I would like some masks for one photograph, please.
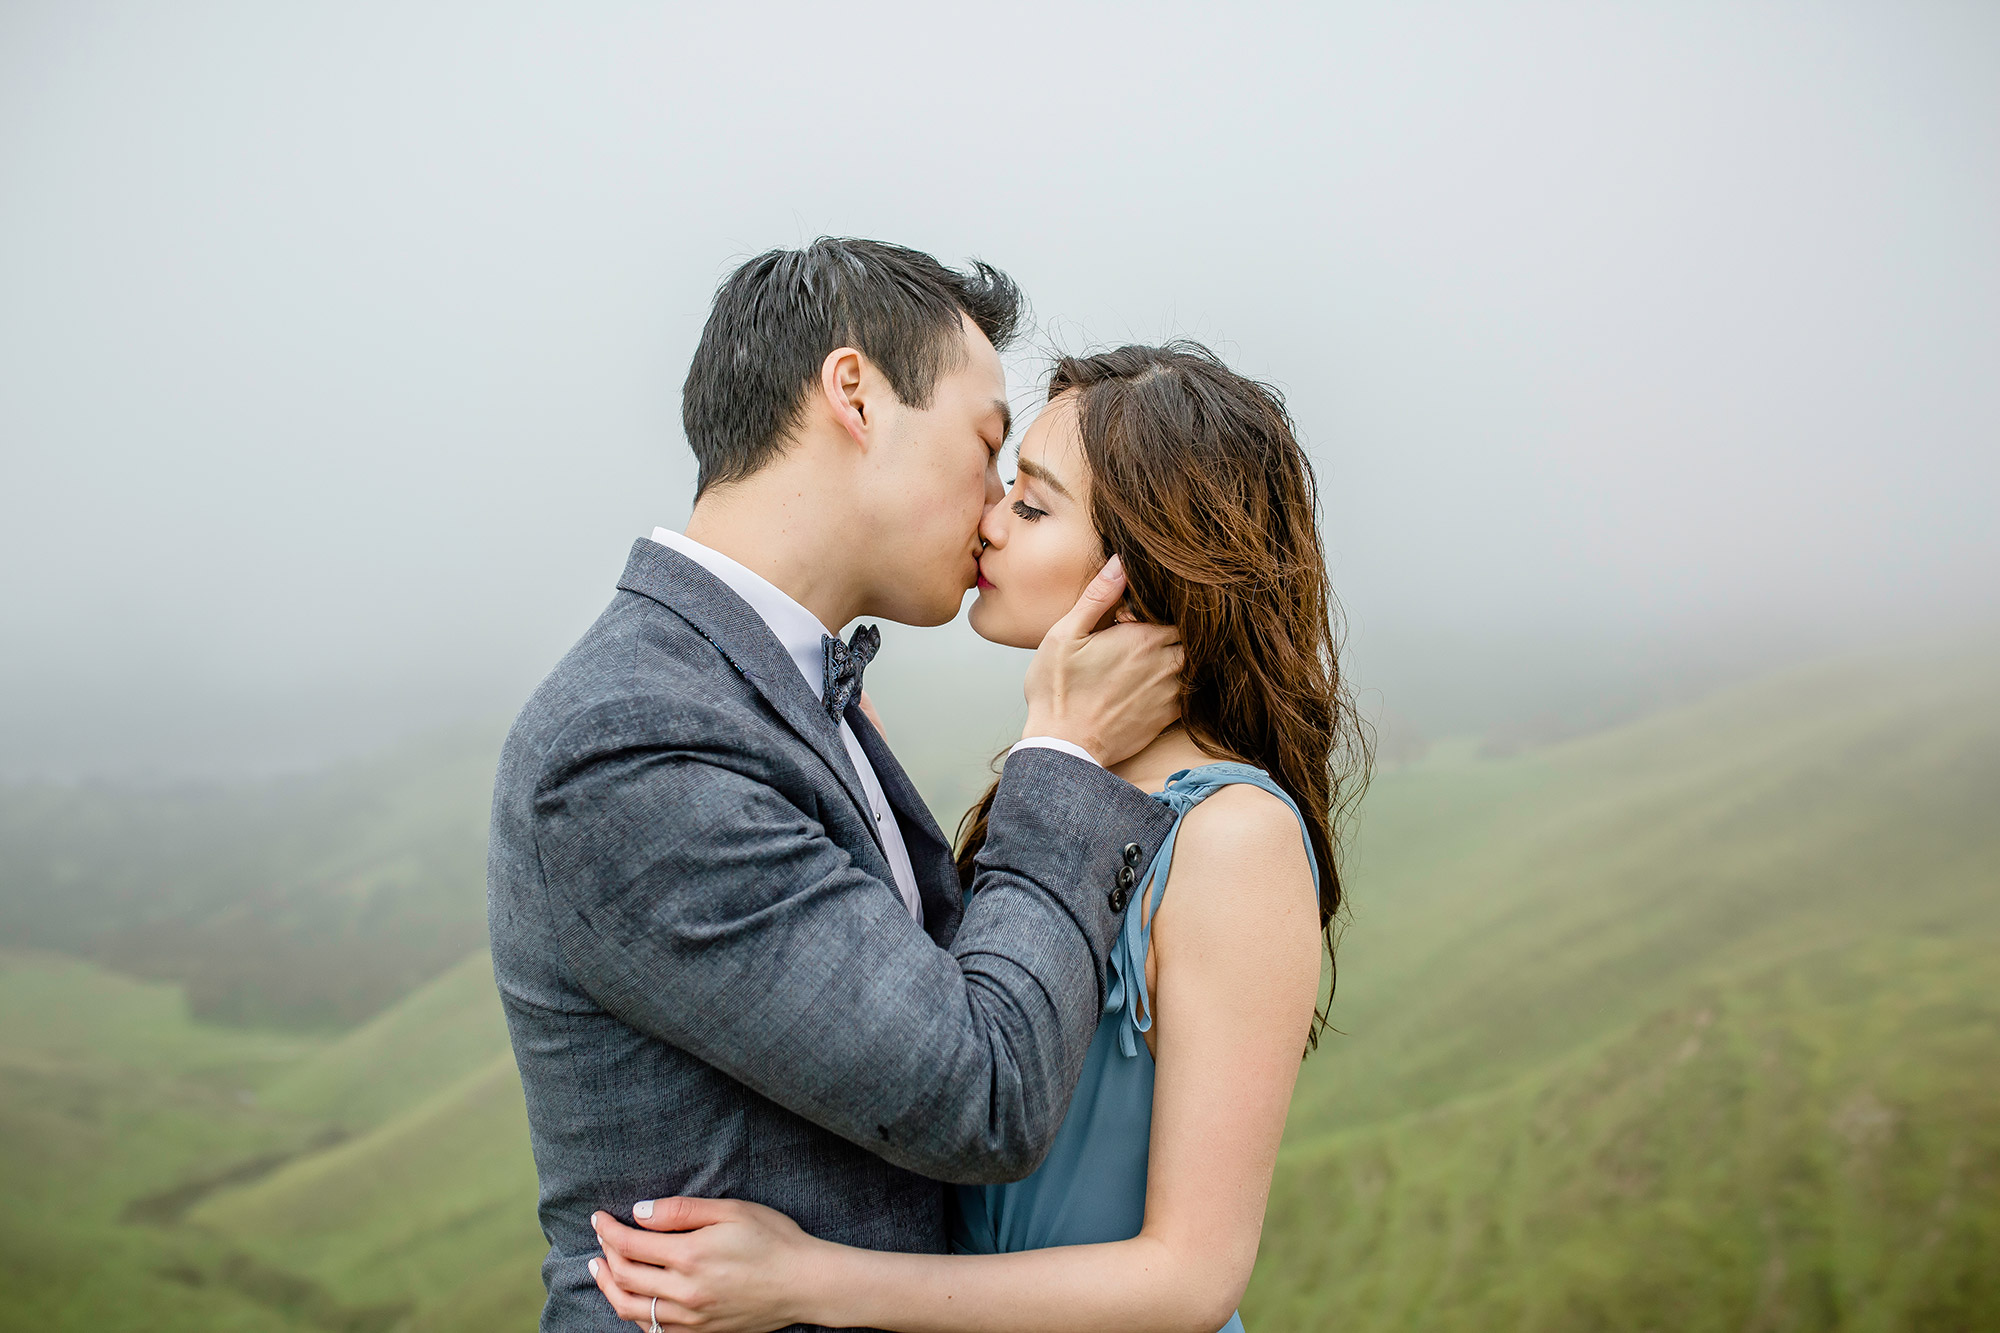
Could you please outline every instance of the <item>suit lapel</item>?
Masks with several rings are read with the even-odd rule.
[[[881,838],[860,781],[835,723],[802,677],[795,662],[756,612],[714,575],[673,549],[643,538],[635,542],[618,588],[650,598],[680,617],[710,642],[760,694],[786,723],[826,764],[863,818],[881,851]]]
[[[889,747],[857,705],[850,705],[846,719],[855,733],[892,809],[896,813],[916,878],[923,907],[925,930],[940,944],[948,943],[954,934],[962,911],[962,897],[949,841]]]

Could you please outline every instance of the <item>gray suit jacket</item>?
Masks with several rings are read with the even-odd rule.
[[[847,713],[899,819],[924,900],[921,930],[904,907],[837,728],[764,622],[724,584],[677,552],[639,540],[611,605],[531,697],[506,741],[498,773],[489,854],[489,917],[494,965],[525,1090],[546,1237],[544,1330],[626,1330],[589,1279],[593,1209],[628,1218],[634,1200],[679,1194],[747,1198],[785,1211],[813,1235],[882,1250],[941,1251],[945,1242],[943,1182],[1018,1179],[1038,1164],[1060,1124],[1100,1014],[1106,957],[1120,921],[1118,877],[1133,842],[1143,866],[1173,822],[1167,808],[1090,763],[1050,750],[1023,751],[1006,762],[970,905],[964,911],[946,840],[898,764],[857,707]]]

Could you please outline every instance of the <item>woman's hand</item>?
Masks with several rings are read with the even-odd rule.
[[[803,1294],[809,1289],[807,1269],[817,1243],[781,1212],[740,1200],[669,1198],[636,1205],[633,1213],[645,1230],[626,1226],[605,1212],[591,1217],[604,1254],[589,1264],[592,1275],[620,1318],[647,1328],[656,1317],[661,1326],[698,1328],[723,1333],[761,1333],[808,1320]]]

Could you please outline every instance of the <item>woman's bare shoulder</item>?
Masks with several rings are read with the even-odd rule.
[[[1302,869],[1304,845],[1299,819],[1287,801],[1269,791],[1244,781],[1220,788],[1187,813],[1177,843],[1181,846],[1223,850],[1247,855],[1282,850],[1296,852]]]
[[[1280,910],[1312,902],[1311,863],[1298,818],[1286,800],[1248,783],[1236,783],[1217,790],[1188,813],[1177,836],[1167,902],[1182,896],[1219,907],[1228,902],[1238,910],[1263,901]]]

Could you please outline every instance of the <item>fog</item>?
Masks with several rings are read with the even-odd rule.
[[[1043,349],[1190,335],[1285,392],[1321,474],[1327,543],[1369,706],[1431,734],[1512,727],[1556,707],[1585,720],[1771,663],[1989,627],[2000,612],[2000,10],[1987,3],[1269,6],[1252,19],[1197,6],[917,6],[100,5],[8,2],[0,23],[0,772],[16,775],[209,773],[303,765],[447,720],[509,713],[608,598],[632,538],[686,520],[694,471],[679,430],[678,389],[716,281],[744,256],[825,233],[873,236],[1007,268],[1033,299],[1038,327],[1010,361],[1017,404],[1035,401]],[[890,636],[889,694],[940,679],[993,698],[1008,659],[959,628]]]

